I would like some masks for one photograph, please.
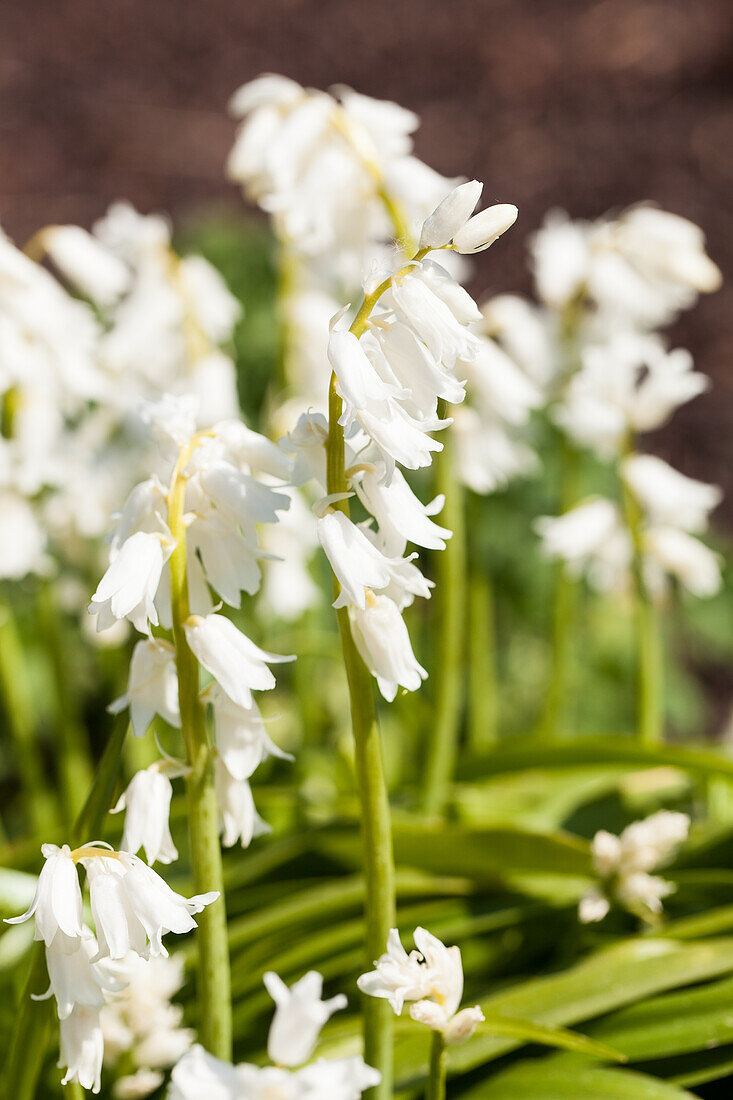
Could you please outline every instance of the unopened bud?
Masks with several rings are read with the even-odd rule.
[[[466,224],[478,202],[483,186],[479,181],[473,180],[456,187],[444,198],[424,223],[420,240],[420,247],[438,249],[450,243],[456,233]]]
[[[446,1044],[453,1045],[465,1041],[472,1036],[480,1022],[484,1021],[485,1017],[479,1006],[474,1006],[462,1010],[454,1015],[443,1030],[444,1037]]]
[[[514,224],[518,215],[518,208],[511,204],[496,204],[474,215],[454,236],[453,243],[456,251],[463,254],[473,254],[486,249]]]

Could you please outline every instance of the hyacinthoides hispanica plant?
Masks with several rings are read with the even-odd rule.
[[[137,402],[168,392],[200,392],[203,424],[238,415],[234,364],[220,346],[228,341],[242,309],[215,270],[201,256],[178,257],[172,248],[170,227],[162,216],[137,214],[128,204],[117,203],[88,232],[75,225],[46,227],[35,234],[22,252],[0,233],[0,314],[6,335],[0,384],[0,452],[3,470],[1,495],[5,537],[0,555],[0,578],[7,583],[33,577],[33,593],[55,682],[52,694],[56,710],[61,799],[50,788],[37,754],[30,749],[37,725],[23,638],[11,600],[4,600],[0,621],[0,684],[26,801],[39,836],[46,836],[58,821],[70,826],[89,785],[91,765],[64,639],[68,631],[60,596],[64,584],[78,586],[78,576],[98,571],[99,540],[106,532],[109,512],[148,467],[149,455],[133,437]],[[41,264],[49,259],[59,279]]]
[[[555,214],[536,235],[532,246],[536,291],[545,311],[545,326],[555,355],[554,379],[550,386],[552,418],[561,431],[565,472],[561,518],[537,521],[546,552],[565,564],[556,581],[553,670],[545,714],[545,728],[558,733],[574,631],[573,601],[568,578],[585,572],[591,584],[602,590],[629,589],[634,602],[637,678],[637,729],[640,740],[653,745],[663,736],[663,631],[660,614],[669,576],[698,596],[712,595],[720,585],[717,558],[694,536],[705,528],[709,511],[721,500],[718,489],[682,476],[658,458],[636,454],[636,436],[663,426],[676,409],[706,389],[709,381],[693,369],[692,357],[684,349],[669,350],[656,330],[671,323],[681,310],[692,306],[700,293],[713,292],[720,284],[720,271],[705,253],[703,233],[689,221],[649,206],[638,206],[613,219],[577,224]],[[621,506],[599,498],[581,504],[576,468],[583,447],[617,470]]]
[[[439,445],[429,434],[447,424],[438,414],[438,401],[460,401],[464,389],[454,372],[458,362],[473,357],[478,341],[467,327],[478,311],[469,296],[442,268],[426,258],[431,251],[446,248],[473,253],[492,244],[516,219],[516,207],[497,206],[471,217],[482,187],[476,181],[458,186],[426,220],[415,256],[394,274],[366,286],[364,298],[347,330],[338,314],[332,325],[328,354],[333,371],[329,391],[326,485],[327,495],[319,505],[319,538],[334,572],[335,603],[350,694],[357,782],[361,803],[366,889],[366,948],[372,958],[379,953],[394,922],[394,876],[389,808],[372,681],[374,675],[385,699],[393,700],[399,687],[416,691],[427,674],[414,657],[401,612],[418,595],[429,596],[429,587],[410,557],[402,558],[407,540],[420,544],[440,542],[448,532],[435,527],[396,468],[398,464],[412,470],[428,466]],[[378,1095],[389,1096],[392,1088],[392,1042],[389,1016],[379,1003],[365,1006],[365,1058],[382,1073]],[[378,522],[377,534],[351,522],[348,500],[354,491]]]
[[[347,288],[356,286],[364,271],[390,269],[414,256],[424,220],[455,184],[414,157],[411,137],[419,122],[416,116],[395,103],[372,100],[340,85],[329,93],[304,88],[288,78],[267,74],[241,87],[231,99],[230,109],[242,122],[228,161],[229,176],[244,187],[245,194],[270,214],[279,249],[282,273],[280,309],[285,334],[284,393],[272,422],[284,431],[305,408],[329,413],[325,401],[325,320],[336,312]],[[447,549],[436,561],[437,593],[435,615],[435,717],[429,735],[423,805],[429,813],[442,812],[449,791],[464,704],[461,668],[468,605],[463,485],[485,495],[528,467],[526,451],[510,439],[505,426],[524,423],[530,409],[540,403],[539,394],[490,340],[482,336],[480,353],[462,367],[476,396],[436,457],[434,483],[437,496],[445,500],[443,518],[453,534]],[[486,665],[487,674],[477,677],[473,725],[496,711],[491,688],[491,662],[484,622],[478,621],[471,635],[476,641],[476,669]],[[440,398],[439,415],[444,419],[450,401]],[[490,611],[489,594],[481,600],[482,610]]]
[[[242,591],[255,592],[259,584],[257,523],[277,523],[278,512],[288,507],[288,498],[254,476],[257,472],[278,483],[288,479],[291,462],[276,446],[238,421],[224,421],[205,431],[195,430],[195,400],[167,398],[143,408],[143,417],[159,441],[170,476],[168,488],[155,475],[134,488],[120,515],[111,543],[110,564],[89,605],[102,631],[125,619],[146,637],[134,647],[127,692],[111,709],[129,709],[133,733],[143,736],[156,713],[181,732],[186,756],[181,762],[167,755],[134,777],[117,808],[126,810],[122,847],[116,852],[90,841],[75,848],[44,846],[45,864],[32,905],[22,919],[36,916],[36,937],[45,941],[48,968],[61,1022],[61,1054],[67,1080],[98,1091],[104,1043],[100,1017],[106,991],[117,991],[104,960],[123,961],[131,950],[146,959],[164,954],[161,937],[165,931],[185,932],[195,927],[192,914],[198,914],[200,1042],[220,1058],[231,1059],[231,1007],[227,932],[219,833],[225,845],[248,842],[267,828],[256,812],[248,780],[267,754],[282,755],[267,735],[252,693],[276,685],[267,663],[290,660],[262,651],[211,605],[210,588],[229,606],[239,606]],[[176,894],[135,854],[142,846],[150,862],[170,863],[178,857],[168,824],[172,777],[186,778],[192,872],[198,893],[190,902]],[[82,923],[77,863],[87,872],[95,934]],[[214,742],[209,741],[205,705],[213,709]],[[214,679],[201,694],[200,666]]]

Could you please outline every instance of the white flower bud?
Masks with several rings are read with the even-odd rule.
[[[455,235],[453,240],[455,251],[464,254],[472,254],[485,250],[513,225],[518,215],[518,208],[511,204],[497,204],[483,210],[468,221]]]
[[[456,187],[442,200],[423,225],[420,241],[420,248],[438,249],[450,243],[454,236],[469,219],[479,200],[484,185],[475,179]]]
[[[484,1021],[485,1017],[479,1006],[465,1008],[457,1013],[448,1023],[443,1032],[446,1044],[453,1045],[460,1043],[470,1038],[474,1033],[478,1024]]]

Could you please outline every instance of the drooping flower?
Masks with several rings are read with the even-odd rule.
[[[100,1012],[98,1008],[76,1005],[71,1013],[59,1021],[60,1035],[60,1048],[59,1067],[66,1067],[66,1073],[62,1080],[62,1086],[76,1081],[84,1088],[98,1094],[101,1087],[101,1073],[104,1049],[104,1043],[100,1020]]]
[[[210,892],[187,899],[173,891],[160,876],[135,855],[123,851],[111,855],[101,850],[81,857],[89,879],[91,907],[101,956],[122,960],[131,949],[144,958],[167,954],[161,938],[167,932],[182,934],[197,927],[192,915],[199,913],[219,896],[217,892]]]
[[[82,919],[82,898],[76,865],[70,848],[65,844],[60,848],[52,844],[44,844],[41,849],[45,862],[40,873],[33,900],[27,911],[19,917],[6,918],[6,923],[17,924],[35,917],[35,928],[34,939],[43,941],[50,948],[58,937],[61,950],[75,951],[85,934]]]
[[[205,699],[212,703],[216,749],[227,770],[234,779],[249,779],[261,762],[270,755],[291,762],[292,755],[279,749],[268,735],[263,719],[255,703],[247,709],[234,703],[216,681],[205,692]]]
[[[125,811],[124,830],[120,846],[123,851],[136,854],[143,846],[148,864],[158,861],[167,865],[179,857],[171,836],[169,825],[169,814],[172,795],[172,787],[169,775],[165,773],[170,769],[166,762],[157,762],[137,772],[111,812],[115,813]]]
[[[176,728],[180,728],[180,715],[178,695],[178,684],[175,661],[175,646],[161,639],[150,638],[136,642],[131,659],[127,692],[108,707],[112,713],[118,713],[126,707],[130,708],[130,720],[134,735],[140,737],[145,734],[154,716],[158,714]]]
[[[428,674],[415,657],[405,623],[396,604],[387,595],[375,595],[367,591],[365,608],[349,607],[349,613],[355,643],[367,667],[375,678],[383,697],[389,701],[395,698],[399,686],[410,691],[417,690]]]
[[[246,849],[254,838],[270,832],[270,827],[258,814],[248,779],[239,779],[231,774],[222,760],[216,759],[214,765],[214,775],[222,839],[224,847],[231,847],[238,842]]]
[[[148,623],[159,625],[158,613],[154,601],[160,582],[164,564],[173,551],[175,544],[170,533],[147,533],[138,531],[123,543],[100,582],[89,606],[89,613],[97,615],[97,630],[103,630],[113,625],[116,620],[128,618],[142,634],[148,629]]]
[[[261,649],[234,626],[230,620],[218,614],[211,614],[207,616],[191,616],[184,625],[187,642],[199,662],[210,672],[233,703],[246,709],[252,707],[252,690],[271,690],[275,685],[275,678],[266,664],[293,661],[292,655],[285,657],[269,653]]]

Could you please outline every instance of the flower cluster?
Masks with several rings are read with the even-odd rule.
[[[472,299],[444,268],[425,255],[433,249],[488,247],[516,218],[515,208],[491,208],[471,217],[481,186],[474,183],[457,187],[426,220],[416,259],[380,281],[369,280],[358,319],[347,330],[342,311],[332,322],[328,351],[340,413],[338,423],[344,434],[346,495],[354,493],[373,520],[357,524],[341,509],[342,496],[327,495],[316,505],[318,536],[341,589],[333,606],[347,609],[356,646],[386,699],[393,700],[399,687],[415,691],[427,674],[414,656],[401,612],[418,596],[429,597],[431,584],[414,563],[415,554],[404,556],[407,543],[440,550],[451,533],[429,518],[442,508],[440,498],[425,506],[415,496],[398,467],[416,470],[430,465],[433,453],[443,448],[431,433],[451,423],[441,415],[441,404],[462,402],[465,392],[461,372],[478,355],[482,343],[470,326],[482,316]],[[303,482],[314,477],[328,495],[324,452],[330,426],[316,414],[306,414],[282,445],[291,449]]]
[[[636,561],[649,595],[660,598],[671,575],[697,596],[712,595],[721,584],[718,559],[696,536],[705,530],[708,515],[722,496],[717,488],[686,477],[655,457],[635,453],[635,436],[663,427],[675,410],[707,389],[710,380],[694,369],[691,354],[680,348],[670,350],[656,329],[671,322],[680,311],[693,305],[699,294],[714,291],[720,285],[720,272],[705,252],[703,233],[688,220],[649,206],[637,206],[616,217],[591,224],[572,222],[560,215],[553,215],[536,235],[532,247],[536,289],[545,311],[544,330],[555,353],[544,357],[550,364],[551,417],[573,446],[590,448],[602,461],[613,463],[618,471],[625,507],[621,511],[613,501],[597,498],[579,502],[559,518],[540,517],[536,526],[547,555],[565,561],[571,574],[585,573],[591,583],[601,589],[626,587],[631,566]]]
[[[260,582],[257,524],[274,524],[291,499],[263,479],[282,481],[289,475],[290,461],[275,445],[239,421],[223,421],[207,432],[196,432],[191,400],[167,398],[142,410],[174,466],[168,491],[156,475],[134,487],[120,515],[111,541],[110,564],[89,604],[101,631],[126,618],[146,637],[137,643],[132,654],[127,693],[112,705],[114,712],[129,707],[133,733],[143,736],[156,713],[176,729],[181,727],[176,644],[151,634],[152,625],[171,629],[170,560],[177,540],[171,528],[171,501],[180,484],[184,485],[179,537],[185,537],[188,617],[182,625],[187,647],[213,679],[202,696],[213,712],[216,750],[215,772],[224,845],[246,844],[267,828],[255,809],[248,780],[266,755],[284,756],[269,738],[252,692],[273,689],[276,681],[268,665],[292,659],[263,651],[212,605],[210,588],[229,606],[240,607],[242,591],[256,593]],[[171,768],[165,761],[135,775],[118,807],[126,809],[124,841],[134,852],[144,846],[149,861],[169,862],[177,857],[167,823],[171,794]]]
[[[325,1002],[321,999],[323,978],[313,970],[289,988],[276,974],[269,972],[264,975],[265,986],[275,1002],[276,1008],[268,1035],[268,1054],[273,1064],[265,1067],[245,1063],[233,1066],[216,1059],[199,1046],[194,1046],[173,1069],[170,1100],[197,1100],[205,1096],[216,1096],[226,1100],[293,1100],[359,1100],[363,1091],[379,1083],[381,1075],[358,1056],[336,1059],[319,1059],[307,1065],[314,1052],[321,1029],[333,1012],[346,1007],[346,998],[341,994]]]
[[[463,992],[463,972],[460,949],[456,946],[448,947],[424,928],[418,927],[414,933],[414,941],[418,950],[407,953],[402,945],[398,930],[392,929],[389,935],[386,952],[375,962],[375,970],[358,978],[359,989],[367,995],[387,999],[396,1015],[401,1015],[405,1002],[411,1002],[410,1015],[414,1020],[442,1033],[446,1043],[451,1044],[462,1042],[470,1037],[484,1017],[480,1008],[476,1006],[459,1010]]]
[[[47,995],[55,998],[60,1027],[60,1065],[67,1067],[63,1083],[77,1081],[84,1087],[98,1093],[104,1050],[104,1038],[101,1014],[109,994],[118,994],[124,987],[126,974],[113,964],[133,953],[145,960],[168,955],[161,938],[168,932],[183,934],[197,927],[193,917],[219,896],[215,891],[187,899],[171,890],[159,875],[133,854],[89,843],[73,851],[48,844],[41,849],[45,860],[31,905],[23,915],[7,920],[12,924],[35,918],[35,939],[44,943],[50,983]],[[89,885],[89,900],[95,933],[84,923],[81,887],[77,867],[83,865]]]
[[[380,102],[341,86],[328,93],[304,88],[287,78],[267,73],[238,89],[231,101],[232,114],[243,120],[227,164],[231,178],[242,184],[247,197],[269,213],[280,248],[280,307],[286,391],[272,414],[275,435],[293,430],[302,411],[327,414],[328,321],[338,312],[340,299],[354,293],[366,270],[373,286],[380,272],[391,271],[417,250],[443,249],[445,268],[459,276],[468,268],[462,257],[484,249],[513,223],[517,209],[505,204],[494,205],[471,218],[482,188],[476,180],[459,185],[439,175],[413,156],[411,135],[419,123],[416,115],[393,103]],[[493,339],[475,306],[466,313],[473,328],[471,353],[461,364],[460,378],[471,398],[454,415],[455,457],[452,462],[457,477],[476,492],[486,493],[535,468],[536,458],[521,435],[531,411],[542,403],[541,390],[524,370],[516,366]],[[427,431],[428,419],[420,409],[436,372],[416,354],[401,328],[383,334],[375,354],[415,358],[407,376],[401,375],[402,390],[417,387],[410,403],[395,402],[392,423],[383,427],[394,440],[405,437],[404,455],[415,446],[424,453],[416,463],[396,458],[409,468],[428,464],[430,445],[418,439],[413,420],[416,414]],[[291,618],[318,599],[304,567],[311,550],[310,539],[299,548],[298,599],[274,609]],[[423,279],[434,289],[440,273],[426,266]],[[452,404],[463,400],[464,386],[444,398]],[[459,290],[451,295],[457,305]],[[402,403],[408,418],[398,411]]]
[[[90,541],[104,535],[110,511],[122,491],[133,484],[148,464],[149,454],[141,444],[136,409],[141,399],[156,399],[165,392],[197,394],[202,424],[239,415],[234,364],[225,350],[242,309],[215,269],[199,256],[178,257],[172,248],[170,226],[160,215],[141,216],[130,205],[117,202],[90,232],[73,225],[51,226],[36,233],[23,254],[0,234],[0,319],[4,350],[0,386],[3,437],[0,441],[0,486],[6,519],[0,576],[15,578],[49,571],[48,539],[72,564],[86,566]],[[50,259],[58,279],[40,263]]]
[[[686,814],[661,810],[646,819],[632,823],[618,836],[603,830],[596,833],[592,843],[593,864],[601,884],[589,892],[580,900],[579,919],[584,923],[600,921],[607,915],[613,900],[646,921],[654,921],[662,913],[662,899],[675,891],[675,885],[651,872],[667,863],[687,837],[691,821]]]
[[[620,462],[620,471],[623,482],[637,504],[640,515],[640,536],[643,577],[646,590],[658,599],[662,599],[668,587],[668,579],[673,578],[696,597],[714,596],[720,585],[720,559],[696,535],[706,527],[709,513],[720,501],[722,494],[717,487],[687,477],[654,455],[632,454]],[[622,510],[615,502],[603,497],[595,497],[581,503],[558,517],[541,517],[535,522],[547,555],[564,561],[571,576],[585,575],[591,585],[599,591],[622,591],[628,589],[634,550],[632,536]]]
[[[452,183],[412,156],[412,134],[419,124],[416,115],[392,102],[378,101],[340,85],[329,93],[303,87],[286,77],[268,73],[240,87],[230,100],[230,112],[242,122],[228,161],[228,175],[243,186],[246,194],[272,216],[279,239],[311,261],[325,255],[338,266],[329,275],[351,286],[359,281],[361,272],[374,261],[389,262],[394,228],[389,211],[390,201],[404,207],[408,230],[413,234],[438,201],[449,191]]]

